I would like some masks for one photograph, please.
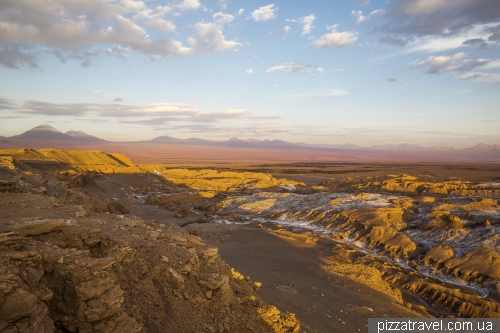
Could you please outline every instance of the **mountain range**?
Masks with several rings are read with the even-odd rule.
[[[225,141],[208,140],[199,138],[180,139],[168,136],[160,136],[147,141],[124,142],[111,142],[85,133],[81,131],[69,131],[64,133],[47,124],[43,124],[18,135],[10,137],[0,136],[0,148],[22,148],[27,147],[36,148],[93,149],[106,150],[113,149],[117,152],[127,152],[130,156],[139,155],[143,157],[163,157],[155,155],[160,151],[166,151],[166,158],[181,158],[196,159],[203,155],[205,159],[245,159],[245,154],[236,150],[251,152],[250,157],[260,159],[266,156],[278,160],[331,160],[354,161],[362,160],[425,161],[483,161],[500,162],[500,144],[488,145],[481,143],[469,148],[459,149],[443,146],[424,147],[414,144],[400,144],[396,145],[388,144],[365,147],[352,144],[317,144],[297,143],[280,140],[274,140],[240,139],[235,137]],[[207,155],[207,151],[211,151],[215,156]],[[172,157],[180,154],[182,157]]]

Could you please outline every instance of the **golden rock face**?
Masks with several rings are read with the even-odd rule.
[[[121,154],[110,154],[99,151],[86,151],[70,150],[48,149],[35,150],[31,149],[10,149],[8,150],[0,150],[0,156],[6,157],[10,157],[13,161],[17,161],[22,163],[43,164],[60,164],[67,167],[67,169],[76,169],[82,171],[94,171],[108,173],[123,171],[135,165],[125,156]]]
[[[210,169],[197,170],[181,169],[168,169],[161,165],[134,165],[132,161],[122,154],[114,153],[107,153],[100,151],[89,151],[46,149],[37,150],[29,149],[10,149],[8,150],[0,150],[0,165],[11,169],[15,168],[14,162],[38,164],[58,164],[60,168],[66,169],[65,173],[77,171],[90,171],[102,173],[138,173],[151,172],[162,176],[176,185],[183,185],[195,190],[201,191],[201,195],[206,198],[214,197],[220,191],[232,191],[240,189],[261,189],[275,186],[288,187],[306,186],[304,183],[282,179],[277,179],[269,174],[254,172],[231,172],[227,171],[221,172]]]
[[[476,196],[480,195],[485,196],[500,195],[500,187],[495,187],[483,186],[489,184],[480,184],[478,185],[468,181],[456,181],[426,182],[418,180],[418,178],[404,174],[400,174],[398,175],[387,175],[388,179],[381,181],[370,182],[354,185],[360,190],[376,189],[391,192],[425,195],[448,195],[471,196]]]
[[[201,170],[177,169],[164,169],[159,171],[166,179],[177,185],[184,185],[193,189],[209,191],[232,191],[245,188],[254,189],[261,189],[276,186],[305,186],[304,183],[292,181],[284,179],[275,179],[271,174],[248,172],[227,172],[229,171],[220,172],[216,170],[207,169]]]

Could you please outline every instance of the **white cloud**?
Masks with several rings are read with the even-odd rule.
[[[356,23],[360,23],[366,20],[368,18],[365,16],[363,16],[362,11],[352,11],[351,14],[353,17]]]
[[[184,0],[177,6],[182,10],[195,10],[199,8],[201,4],[200,3],[198,0]]]
[[[188,41],[191,45],[194,52],[222,52],[226,50],[233,49],[243,44],[233,41],[227,41],[223,35],[221,28],[218,24],[214,23],[206,23],[200,22],[195,25],[195,31],[196,29],[195,37],[189,38]]]
[[[484,66],[491,62],[491,59],[466,59],[466,54],[462,52],[449,56],[432,56],[424,60],[416,60],[410,64],[410,68],[417,68],[426,67],[428,68],[427,73],[430,74],[438,74],[444,72],[464,72],[472,70],[478,67]]]
[[[301,35],[309,34],[314,26],[313,23],[316,18],[314,14],[310,14],[310,15],[302,17],[298,19],[287,19],[288,23],[289,22],[299,23],[303,25]]]
[[[327,26],[327,29],[333,31],[324,35],[319,39],[314,42],[317,48],[334,49],[344,48],[354,43],[357,39],[357,32],[351,31],[337,32],[338,24],[331,26]]]
[[[432,56],[425,60],[417,60],[411,63],[410,68],[429,67],[428,72],[430,74],[436,74],[444,71],[445,72],[453,71],[458,63],[466,56],[465,53],[461,52],[451,56]]]
[[[371,12],[368,16],[364,16],[362,12],[363,11],[352,11],[351,14],[356,23],[358,23],[358,24],[365,21],[374,16],[382,14],[386,12],[382,9],[378,10],[375,10]]]
[[[251,14],[252,18],[256,21],[265,21],[276,18],[277,17],[275,12],[278,10],[274,8],[274,4],[269,4],[271,5],[263,6],[257,9]]]
[[[230,14],[219,12],[214,14],[213,15],[214,22],[221,24],[229,23],[233,21],[235,17],[235,16]]]
[[[54,55],[63,62],[69,59],[80,61],[82,66],[89,66],[91,57],[105,54],[123,59],[129,53],[142,53],[152,60],[163,59],[174,56],[182,56],[199,52],[219,52],[230,49],[234,50],[240,43],[225,40],[221,29],[209,23],[200,22],[194,25],[194,34],[187,41],[186,47],[181,41],[166,38],[165,34],[175,32],[176,26],[164,16],[173,10],[171,6],[155,6],[148,1],[128,0],[37,0],[20,0],[4,2],[0,1],[0,45],[0,66],[12,68],[28,67],[37,68],[41,53]],[[199,0],[178,0],[175,9],[195,9],[201,6]],[[218,25],[234,21],[235,15],[216,13],[213,18]],[[240,8],[238,15],[244,11]]]
[[[287,63],[269,68],[266,73],[280,72],[293,73],[307,73],[311,75],[320,74],[324,73],[324,69],[320,67],[316,68],[311,67],[306,65],[299,65],[292,62],[287,62]]]
[[[146,28],[154,29],[160,32],[171,32],[175,28],[172,23],[162,19],[163,15],[171,9],[167,6],[150,9],[145,7],[145,3],[139,1],[125,0],[121,2],[113,2],[105,0],[76,0],[72,1],[60,0],[40,0],[35,2],[26,0],[21,0],[4,3],[0,8],[0,43],[16,43],[32,49],[40,46],[53,50],[52,54],[56,55],[62,52],[73,52],[73,55],[68,55],[64,58],[79,58],[76,53],[101,46],[111,55],[123,57],[121,50],[127,50],[139,52],[149,55],[154,54],[161,54],[165,56],[182,55],[190,53],[189,49],[182,46],[180,42],[160,37],[156,40],[151,38]],[[25,57],[20,59],[30,60],[29,53],[25,53]]]
[[[241,15],[245,10],[246,9],[240,8],[238,12],[238,15]]]
[[[251,68],[245,71],[249,74],[253,74],[254,70],[253,72],[253,68]]]

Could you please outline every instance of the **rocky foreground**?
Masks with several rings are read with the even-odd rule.
[[[89,194],[82,186],[92,183],[104,174],[132,167],[131,162],[120,156],[95,152],[88,153],[47,150],[41,153],[33,150],[0,151],[0,209],[0,332],[121,332],[297,332],[301,326],[292,313],[282,313],[275,307],[264,304],[255,292],[261,284],[239,274],[220,259],[217,248],[206,245],[199,237],[189,234],[175,225],[144,219],[130,215],[123,205],[113,200],[100,200]]]
[[[239,273],[222,261],[213,241],[228,249],[249,249],[256,262],[266,259],[254,244],[224,244],[231,231],[245,242],[244,233],[258,235],[257,230],[293,245],[298,257],[314,252],[299,250],[304,245],[320,253],[320,264],[304,264],[301,283],[306,285],[310,275],[325,277],[323,281],[353,281],[352,292],[364,291],[374,299],[382,295],[402,309],[358,303],[350,311],[368,311],[381,316],[386,312],[400,316],[471,317],[500,317],[500,184],[492,182],[473,182],[400,174],[375,177],[333,178],[313,187],[307,187],[301,182],[273,178],[270,174],[193,169],[169,169],[162,166],[136,166],[123,155],[92,152],[23,149],[0,151],[0,203],[0,332],[247,332],[297,332],[301,327],[294,315],[265,304],[255,292],[262,284]],[[345,309],[337,309],[320,293],[326,317],[321,328],[339,327],[354,331],[359,328],[343,326]],[[295,296],[300,288],[288,280],[279,284],[275,289]],[[332,297],[352,297],[328,282]],[[299,309],[303,304],[295,304],[300,297],[290,296],[289,306]],[[302,315],[315,316],[315,305],[311,303],[312,310],[305,306]],[[305,332],[317,332],[312,322],[302,327]],[[285,252],[279,255],[293,262],[294,256]],[[210,226],[221,226],[222,233],[214,233]],[[276,273],[270,281],[288,276]]]

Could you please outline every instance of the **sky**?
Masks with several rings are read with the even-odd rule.
[[[500,7],[497,0],[404,0],[382,1],[368,0],[308,1],[166,0],[1,0],[0,5],[0,136],[16,135],[45,122],[61,131],[78,130],[112,141],[148,140],[163,135],[186,139],[192,137],[217,140],[254,138],[320,144],[350,143],[363,145],[412,143],[427,146],[469,147],[479,143],[500,144]]]

